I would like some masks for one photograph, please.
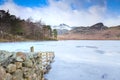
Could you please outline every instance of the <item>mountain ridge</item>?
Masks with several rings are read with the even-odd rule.
[[[105,26],[103,23],[97,23],[91,26],[85,27],[82,26],[80,27],[75,27],[71,30],[65,34],[61,35],[58,36],[58,39],[61,40],[82,40],[80,39],[85,40],[120,40],[120,26],[116,26],[110,27]]]

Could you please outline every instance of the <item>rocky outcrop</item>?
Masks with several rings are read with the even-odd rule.
[[[83,26],[79,27],[75,27],[70,31],[67,33],[72,34],[94,34],[99,31],[102,31],[107,29],[109,28],[103,25],[105,24],[101,23],[96,23],[98,24],[95,24],[91,26],[85,27]]]
[[[51,64],[52,61],[53,63],[54,53],[52,52],[35,52],[37,53],[29,52],[31,53],[16,52],[16,53],[14,52],[0,51],[0,80],[44,80],[44,74],[48,72],[51,68],[50,64]]]
[[[83,26],[79,27],[75,27],[69,32],[76,33],[91,33],[91,32],[103,30],[107,29],[109,28],[103,25],[105,24],[101,23],[98,23],[91,26],[85,27]]]
[[[89,28],[91,29],[102,30],[107,29],[106,25],[105,27],[103,23],[98,23],[93,25]]]
[[[71,33],[78,33],[82,34],[87,33],[91,31],[90,27],[77,27],[73,28],[70,32]]]

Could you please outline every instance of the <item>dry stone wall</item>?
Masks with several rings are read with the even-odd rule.
[[[39,52],[33,53],[35,52],[26,53],[22,52],[18,52],[14,53],[16,52],[0,51],[0,80],[44,80],[44,74],[49,73],[47,72],[51,69],[51,65],[50,65],[53,61],[54,57],[54,53],[52,52]]]

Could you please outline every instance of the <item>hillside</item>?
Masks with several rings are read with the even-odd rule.
[[[55,31],[51,29],[51,26],[50,25],[46,25],[44,24],[40,21],[36,22],[32,22],[32,20],[30,18],[26,20],[23,20],[19,18],[14,15],[12,15],[9,13],[9,9],[8,11],[0,10],[0,41],[14,41],[29,40],[48,40],[55,39],[55,33],[54,33]]]
[[[98,23],[96,24],[91,26],[85,27],[76,27],[74,28],[66,34],[60,35],[59,34],[58,39],[63,40],[120,40],[120,26],[107,27],[102,24],[104,23]]]

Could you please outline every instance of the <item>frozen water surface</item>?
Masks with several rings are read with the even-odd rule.
[[[54,51],[55,53],[55,61],[52,65],[52,68],[50,72],[46,76],[48,80],[120,80],[120,41],[109,41],[91,40],[70,40],[66,41],[49,41],[31,42],[20,42],[4,43],[0,43],[0,49],[3,50],[14,51],[18,51],[29,52],[29,48],[34,45],[36,53],[38,51]]]

